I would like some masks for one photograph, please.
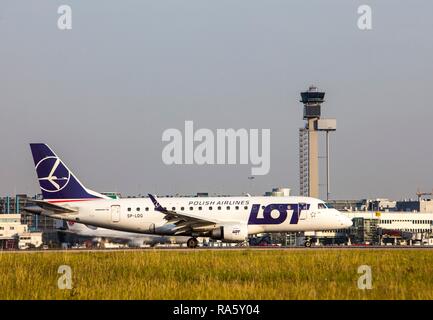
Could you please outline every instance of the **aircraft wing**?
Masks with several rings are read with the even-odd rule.
[[[73,213],[78,211],[73,209],[68,208],[58,205],[47,202],[42,200],[38,200],[28,199],[28,201],[33,203],[37,205],[24,208],[25,211],[36,214],[40,214],[42,210],[38,210],[38,207],[44,210],[51,211],[58,214],[63,213]]]
[[[165,214],[165,218],[167,221],[167,223],[174,224],[176,225],[175,229],[175,235],[181,234],[186,231],[203,228],[209,227],[211,228],[222,221],[206,218],[196,215],[188,213],[169,210],[161,206],[154,195],[148,194],[153,203],[155,207],[155,210]]]

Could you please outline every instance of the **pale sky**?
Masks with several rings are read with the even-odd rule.
[[[249,193],[261,194],[275,186],[291,187],[294,195],[299,193],[298,128],[303,126],[300,92],[313,83],[327,93],[322,115],[337,118],[338,131],[331,138],[332,198],[340,199],[388,197],[397,199],[415,197],[416,188],[433,189],[433,113],[430,100],[433,89],[432,0],[399,1],[288,0],[150,1],[31,1],[1,0],[0,5],[0,104],[1,118],[0,196],[22,193],[34,194],[39,192],[28,142],[47,142],[86,186],[98,191],[117,191],[127,196],[154,192],[160,194],[192,194],[198,192],[233,194]],[[167,166],[162,162],[161,153],[165,145],[161,140],[163,131],[169,128],[183,129],[185,120],[193,120],[196,128],[271,129],[271,168],[268,175],[249,180],[251,165],[187,165]],[[371,4],[373,12],[373,30],[363,32],[357,28],[358,5]],[[72,8],[72,30],[62,31],[57,28],[57,7],[68,3]]]

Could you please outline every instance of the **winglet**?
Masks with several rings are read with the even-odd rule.
[[[156,197],[151,194],[148,194],[148,195],[155,207],[155,210],[158,211],[163,212],[163,213],[167,212],[167,210],[163,208],[157,200]]]

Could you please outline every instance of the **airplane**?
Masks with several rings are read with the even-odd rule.
[[[34,205],[25,209],[28,212],[45,215],[53,218],[82,223],[98,227],[128,232],[169,236],[188,236],[187,245],[191,249],[198,246],[198,237],[204,237],[225,242],[245,242],[249,235],[265,233],[315,231],[345,229],[352,225],[351,219],[335,209],[327,207],[325,202],[316,198],[291,196],[287,197],[251,196],[229,197],[170,197],[158,199],[150,193],[148,198],[131,198],[113,199],[85,187],[48,145],[40,143],[31,143],[30,146],[41,191],[44,200],[33,200]],[[306,240],[305,246],[311,246],[311,241]]]
[[[158,244],[181,244],[186,243],[189,237],[181,236],[165,236],[145,234],[136,233],[107,229],[83,224],[72,221],[66,221],[67,230],[62,231],[66,233],[75,234],[79,236],[92,238],[94,240],[98,241],[104,239],[111,239],[115,242],[127,243],[131,247],[140,247],[143,245],[147,244],[153,247]]]

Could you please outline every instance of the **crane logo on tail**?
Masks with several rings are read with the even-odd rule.
[[[47,192],[57,192],[61,190],[66,187],[69,182],[71,175],[70,171],[66,168],[58,157],[53,156],[49,156],[41,160],[36,166],[36,170],[38,174],[41,189]]]

